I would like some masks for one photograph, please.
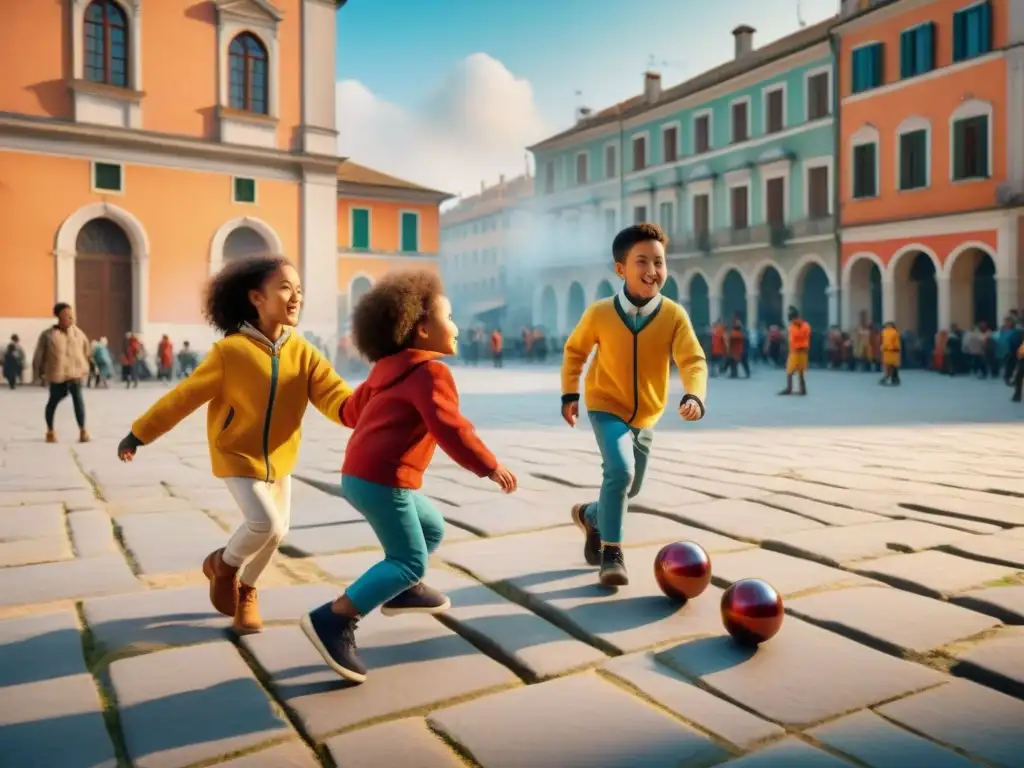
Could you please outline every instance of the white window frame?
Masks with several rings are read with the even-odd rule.
[[[727,222],[729,231],[734,231],[732,201],[732,190],[739,187],[745,187],[747,191],[746,209],[748,230],[754,227],[752,205],[752,181],[749,169],[745,168],[725,173],[724,180],[727,188],[726,199]]]
[[[696,236],[694,210],[695,198],[699,196],[706,196],[708,200],[708,224],[707,233],[709,237],[717,230],[716,221],[714,217],[714,179],[703,179],[699,181],[690,182],[687,186],[687,230],[691,235]]]
[[[993,121],[994,109],[992,103],[976,99],[971,99],[960,104],[949,117],[949,178],[952,183],[959,184],[973,183],[990,180],[995,177],[993,140]],[[957,122],[980,116],[985,116],[987,120],[987,146],[988,156],[987,161],[988,177],[973,177],[961,179],[955,179],[955,126]]]
[[[255,177],[241,176],[231,176],[231,198],[233,204],[250,205],[257,205],[259,200],[258,185],[258,181]],[[254,197],[253,201],[245,201],[237,199],[236,194],[236,181],[240,179],[253,181]]]
[[[827,210],[829,216],[835,216],[834,203],[835,168],[834,157],[826,155],[807,159],[802,162],[803,174],[803,197],[802,201],[804,218],[810,220],[810,190],[809,183],[811,170],[823,167],[827,168],[828,178]],[[878,185],[876,176],[876,191]]]
[[[729,136],[730,142],[730,146],[745,143],[749,141],[753,138],[752,121],[752,98],[748,95],[736,98],[730,101],[728,106],[729,114],[729,125],[730,131]],[[745,116],[746,114],[746,138],[740,141],[735,140],[734,107],[742,103],[746,105]]]
[[[618,177],[621,172],[621,164],[619,156],[619,149],[618,142],[614,141],[610,141],[603,144],[603,153],[602,162],[604,173],[603,180],[609,180]],[[615,161],[613,170],[610,174],[607,165],[607,160],[609,148],[613,151]]]
[[[692,155],[702,154],[697,152],[696,143],[697,133],[696,128],[698,120],[702,118],[707,118],[708,128],[708,147],[702,153],[709,153],[715,150],[714,133],[714,111],[710,108],[695,111],[691,118],[691,143]]]
[[[650,132],[646,130],[636,132],[630,135],[629,150],[630,148],[631,172],[636,173],[645,171],[651,168],[651,149]],[[635,141],[641,138],[644,140],[644,167],[640,169],[633,167],[635,164]]]
[[[920,116],[912,116],[903,120],[897,128],[895,134],[896,145],[895,150],[895,167],[896,191],[910,193],[921,191],[930,188],[932,184],[932,147],[933,135],[931,123],[928,119]],[[926,133],[926,148],[925,183],[923,187],[917,187],[909,189],[903,189],[901,185],[902,157],[902,138],[904,134],[915,132],[923,129]]]
[[[399,232],[398,253],[423,253],[422,247],[423,245],[422,238],[422,219],[421,212],[417,210],[407,209],[399,209]],[[402,238],[403,230],[403,219],[406,214],[414,215],[416,218],[416,249],[413,251],[406,251],[403,246]]]
[[[280,63],[279,26],[282,19],[280,14],[263,6],[270,4],[259,4],[260,10],[255,14],[244,13],[242,9],[218,7],[217,22],[218,47],[219,105],[223,108],[230,108],[230,63],[229,48],[232,41],[240,34],[249,33],[259,40],[267,52],[268,78],[267,109],[266,117],[276,119],[280,118]]]
[[[811,122],[810,111],[809,86],[811,78],[822,74],[826,74],[828,115],[826,117],[835,117],[833,112],[834,104],[834,90],[835,86],[833,69],[832,65],[823,65],[805,71],[803,80],[804,94],[803,92],[804,113],[803,117],[805,122]],[[850,54],[852,61],[852,50]]]
[[[125,194],[126,184],[125,164],[120,162],[100,159],[90,161],[90,192],[102,195],[114,195],[121,196]],[[113,190],[101,189],[96,186],[96,166],[101,164],[103,165],[118,166],[120,169],[120,190]]]
[[[676,219],[676,205],[674,201],[670,199],[656,199],[657,209],[657,223],[664,230],[667,235],[672,235],[679,230],[679,223]],[[662,210],[665,205],[669,206],[669,216],[670,220],[668,228],[662,218]]]
[[[617,233],[620,227],[619,224],[619,211],[617,206],[606,206],[602,208],[601,221],[602,230],[607,228],[608,217],[609,211],[612,215],[612,238]]]
[[[786,82],[782,81],[765,87],[762,91],[762,118],[761,133],[764,135],[776,135],[768,133],[768,100],[770,95],[780,91],[782,95],[782,125],[780,131],[785,131],[788,126],[787,102],[788,100],[788,87]]]
[[[590,165],[589,160],[590,154],[588,150],[583,150],[576,153],[574,160],[573,174],[574,186],[584,186],[590,183]],[[579,158],[584,157],[584,179],[580,181],[578,172],[579,166]]]
[[[864,125],[851,136],[848,162],[851,170],[849,194],[852,201],[876,199],[881,196],[882,187],[880,173],[881,168],[880,137],[878,130],[874,126]],[[876,177],[875,192],[874,196],[856,197],[855,192],[856,169],[855,162],[855,151],[857,147],[868,144],[875,144],[875,171]]]
[[[368,206],[358,205],[349,207],[349,241],[348,246],[349,250],[358,251],[364,250],[354,245],[354,213],[358,210],[367,212],[368,236],[368,241],[365,251],[369,251],[373,249],[372,243],[373,241],[372,233],[373,229],[372,225],[373,215],[372,208]]]
[[[683,153],[682,130],[681,121],[677,120],[663,124],[660,128],[662,152],[663,163],[675,163],[680,161],[683,157]],[[675,128],[676,134],[676,139],[675,144],[676,156],[674,160],[667,159],[665,151],[666,142],[665,137],[667,131]]]
[[[640,202],[630,201],[630,220],[631,224],[650,222],[651,220],[651,212],[648,202]],[[636,210],[643,207],[645,215],[640,222],[636,222]]]
[[[791,161],[786,159],[766,164],[761,167],[759,175],[762,183],[762,199],[763,215],[762,220],[765,225],[771,225],[767,218],[768,208],[768,182],[779,178],[783,179],[783,225],[787,225],[792,222],[790,201],[791,185]]]

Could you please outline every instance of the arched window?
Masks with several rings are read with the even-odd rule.
[[[229,77],[230,89],[229,102],[231,108],[260,114],[268,114],[268,58],[266,48],[255,36],[249,33],[243,33],[233,38],[229,48]]]
[[[84,71],[86,80],[118,87],[127,88],[129,84],[128,67],[128,22],[124,11],[114,0],[95,0],[87,7],[84,19],[85,53]]]

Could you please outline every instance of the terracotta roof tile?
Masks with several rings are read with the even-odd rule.
[[[349,184],[386,187],[433,193],[439,195],[451,197],[447,193],[420,185],[374,170],[351,161],[347,160],[340,164],[337,173],[337,177],[340,182]]]

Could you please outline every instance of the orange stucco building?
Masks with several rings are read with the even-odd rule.
[[[839,190],[844,328],[853,326],[864,312],[876,322],[891,320],[928,337],[954,323],[964,327],[999,321],[1010,309],[1020,307],[1024,291],[1021,263],[1024,199],[1024,7],[1011,0],[896,0],[886,3],[844,0],[841,18],[835,28],[839,97]]]
[[[204,350],[216,337],[199,312],[203,282],[229,258],[255,252],[281,253],[298,263],[306,296],[302,327],[332,344],[347,315],[352,282],[428,253],[436,256],[438,202],[444,195],[377,174],[338,158],[335,104],[335,17],[344,0],[67,0],[7,4],[0,38],[0,192],[0,269],[13,288],[0,306],[0,329],[31,342],[51,321],[55,301],[74,303],[80,325],[94,338],[105,334],[116,354],[125,332],[135,331],[154,349],[161,333]],[[356,204],[372,211],[373,232],[369,248],[353,251],[349,247],[350,212]],[[401,242],[402,220],[406,221],[406,242]]]

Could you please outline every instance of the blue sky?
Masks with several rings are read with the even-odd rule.
[[[815,23],[837,12],[838,0],[664,0],[356,0],[350,0],[338,14],[337,80],[358,80],[379,98],[409,109],[421,102],[463,58],[481,51],[502,62],[516,77],[528,80],[533,86],[536,103],[547,124],[557,129],[570,124],[575,106],[582,104],[599,109],[636,93],[641,89],[641,75],[653,56],[666,84],[680,82],[733,56],[731,29],[743,22],[756,28],[755,45],[762,45],[797,29],[798,3],[806,22]]]

